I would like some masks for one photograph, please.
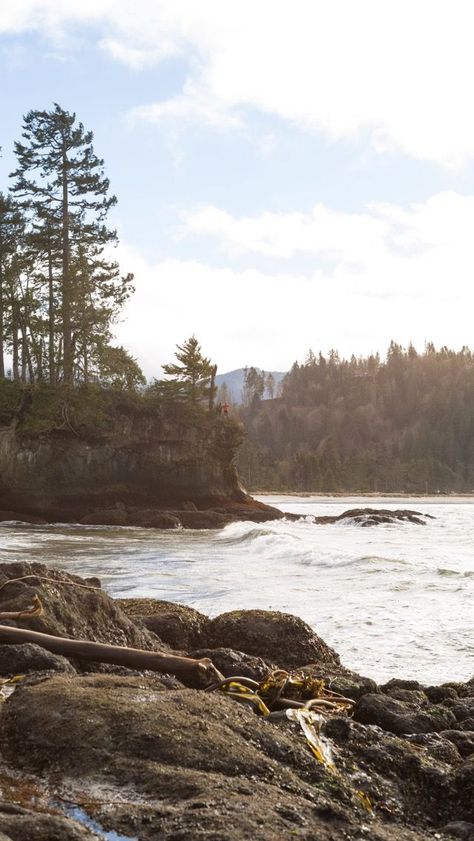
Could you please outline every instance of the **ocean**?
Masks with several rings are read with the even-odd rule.
[[[39,561],[83,576],[99,576],[105,589],[114,597],[152,597],[187,604],[211,616],[234,609],[259,608],[284,611],[300,616],[329,644],[338,651],[345,666],[382,682],[394,677],[416,679],[427,684],[470,679],[474,673],[474,498],[421,498],[302,497],[273,495],[260,497],[265,502],[302,517],[295,522],[285,520],[258,524],[247,522],[234,523],[219,531],[159,530],[64,525],[35,526],[13,523],[0,525],[0,561]],[[435,517],[424,526],[404,522],[363,528],[350,522],[315,526],[311,516],[341,513],[349,508],[367,506],[375,508],[410,508]]]

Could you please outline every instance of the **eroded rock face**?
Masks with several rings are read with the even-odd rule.
[[[265,505],[254,503],[241,489],[234,463],[235,454],[243,436],[242,426],[231,418],[224,418],[214,412],[182,412],[166,418],[165,413],[137,403],[135,407],[116,406],[107,423],[95,424],[93,429],[35,429],[26,417],[7,426],[0,426],[0,508],[9,518],[12,513],[32,522],[39,520],[118,525],[148,523],[150,516],[140,516],[161,509],[179,509],[190,502],[200,509],[236,504],[248,508],[265,509]],[[190,523],[199,512],[188,510],[183,520]],[[227,522],[230,516],[214,514],[214,521]],[[162,527],[155,513],[150,517],[154,527]]]
[[[297,617],[282,613],[260,610],[247,610],[224,613],[210,622],[207,632],[208,647],[227,647],[265,658],[279,664],[279,668],[294,669],[316,661],[336,665],[340,663],[338,654],[324,643],[305,622]]]

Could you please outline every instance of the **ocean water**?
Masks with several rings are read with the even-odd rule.
[[[381,682],[395,676],[416,679],[426,683],[468,679],[474,675],[474,498],[395,499],[267,496],[263,500],[302,517],[297,523],[284,520],[260,524],[245,522],[232,524],[219,531],[166,531],[113,527],[0,525],[0,561],[39,561],[82,575],[98,575],[105,589],[114,597],[146,596],[184,603],[213,616],[231,609],[258,608],[286,611],[304,618],[326,642],[338,651],[344,664]],[[368,506],[376,508],[408,508],[435,516],[424,526],[401,523],[364,528],[348,522],[315,526],[311,515],[338,514],[349,508]]]

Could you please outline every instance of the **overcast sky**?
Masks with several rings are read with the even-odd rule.
[[[106,172],[120,201],[111,220],[120,234],[119,258],[124,271],[134,271],[136,291],[116,334],[152,376],[173,356],[174,345],[194,333],[222,372],[248,364],[283,371],[312,350],[336,348],[345,355],[385,351],[391,339],[422,348],[426,339],[458,348],[474,344],[474,109],[472,105],[474,7],[472,2],[413,0],[123,0],[0,0],[0,189],[6,190],[13,163],[12,146],[21,133],[22,116],[30,109],[48,109],[56,101],[94,131],[96,153],[105,158]]]

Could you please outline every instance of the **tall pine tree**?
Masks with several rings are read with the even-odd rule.
[[[22,141],[14,144],[19,166],[12,174],[14,181],[12,191],[36,220],[36,242],[40,242],[47,264],[49,327],[49,379],[62,378],[67,385],[73,383],[76,358],[83,324],[77,316],[84,301],[84,260],[88,261],[89,301],[108,301],[109,321],[130,290],[131,276],[120,278],[118,266],[115,262],[106,260],[103,252],[106,246],[116,242],[116,232],[107,228],[105,222],[108,211],[116,202],[115,196],[109,194],[109,180],[104,176],[103,160],[97,157],[92,146],[93,135],[70,113],[55,104],[53,111],[29,111],[24,120]],[[54,291],[56,285],[59,298],[57,309],[60,337],[54,361],[55,330]],[[55,282],[54,269],[58,264],[59,270]]]

